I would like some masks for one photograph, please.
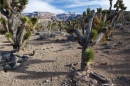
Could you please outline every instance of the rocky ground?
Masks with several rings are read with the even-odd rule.
[[[81,50],[80,45],[76,42],[69,42],[66,38],[66,37],[57,37],[44,40],[35,40],[36,36],[32,36],[28,46],[27,44],[25,51],[21,51],[19,54],[24,55],[22,54],[29,55],[30,55],[27,61],[23,63],[20,67],[15,70],[13,70],[6,72],[0,71],[0,86],[67,86],[68,80],[70,80],[69,75],[70,75],[72,70],[73,70],[70,65],[75,64],[75,68],[79,69],[80,68]],[[130,33],[127,31],[121,30],[119,28],[114,30],[113,35],[113,36],[106,45],[102,44],[99,44],[93,47],[95,54],[94,62],[93,63],[90,70],[91,71],[95,72],[103,76],[107,79],[112,82],[113,86],[130,86],[130,37]],[[6,52],[12,49],[12,48],[9,43],[4,36],[5,35],[0,35],[0,54],[4,52]],[[80,83],[77,83],[77,85],[70,85],[73,86],[93,86],[86,83],[88,82],[83,82],[83,85],[80,81]],[[35,55],[31,57],[33,50],[35,51]],[[89,81],[94,81],[94,78]],[[129,28],[128,31],[130,27],[128,26],[125,28]],[[98,85],[93,85],[94,86],[100,86]]]

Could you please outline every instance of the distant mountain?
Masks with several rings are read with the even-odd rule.
[[[32,17],[37,16],[39,18],[39,22],[46,21],[50,21],[54,20],[63,21],[69,20],[73,18],[81,17],[81,15],[79,14],[77,14],[73,12],[66,13],[56,14],[48,12],[34,12],[32,13],[23,13],[23,15],[25,15],[29,17]]]
[[[81,17],[81,15],[79,14],[77,14],[73,12],[71,12],[67,13],[57,14],[57,17],[63,21],[71,20],[72,18]]]

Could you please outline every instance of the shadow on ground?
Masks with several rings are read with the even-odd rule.
[[[11,71],[12,72],[23,73],[20,75],[16,76],[16,78],[21,79],[36,79],[47,78],[55,76],[63,75],[67,75],[71,72],[46,72],[42,71],[44,72],[40,71],[42,72],[30,71],[28,70],[29,66],[30,65],[34,64],[47,63],[52,63],[56,61],[54,60],[43,60],[36,59],[32,60],[27,60],[27,61],[23,63],[23,65],[15,70]],[[43,65],[44,67],[44,64]]]

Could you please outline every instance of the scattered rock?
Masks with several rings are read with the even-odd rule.
[[[45,48],[48,49],[50,48]]]
[[[103,51],[103,53],[108,54],[110,54],[110,51],[108,49],[107,51]]]
[[[2,69],[6,72],[8,71],[6,70],[13,70],[20,66],[23,61],[27,60],[28,57],[26,56],[22,56],[16,55],[12,53],[5,53],[7,54],[2,54],[0,57],[0,65]]]
[[[40,33],[38,32],[36,32],[35,35],[40,35]]]
[[[45,84],[49,84],[51,82],[49,80],[45,80],[44,83]]]
[[[109,42],[105,44],[105,48],[108,49],[110,49],[115,48],[113,44],[110,44]]]
[[[101,63],[101,65],[108,65],[108,63],[106,61],[105,63]]]
[[[122,23],[118,23],[114,26],[117,28],[121,28],[122,27]]]
[[[123,32],[128,33],[130,33],[130,32],[129,28],[125,28],[124,27]]]

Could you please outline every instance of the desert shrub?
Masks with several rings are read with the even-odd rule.
[[[66,26],[65,28],[67,33],[72,34],[73,32],[70,26]]]
[[[89,63],[91,63],[93,61],[94,57],[94,52],[91,48],[87,48],[84,53],[84,60],[86,64]]]

